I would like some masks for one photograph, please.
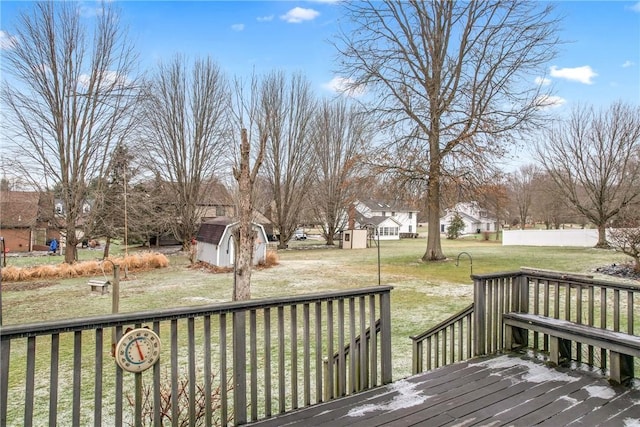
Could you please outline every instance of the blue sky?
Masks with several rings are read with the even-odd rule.
[[[210,55],[231,75],[247,76],[254,70],[260,73],[272,70],[301,71],[310,79],[316,91],[321,95],[329,95],[341,78],[333,73],[335,51],[328,41],[335,32],[342,18],[339,1],[312,1],[115,1],[122,10],[122,16],[140,53],[144,68],[152,67],[159,59],[170,59],[173,54],[181,53],[191,57]],[[622,100],[636,104],[640,104],[640,1],[556,1],[557,13],[563,15],[561,38],[569,42],[560,47],[560,55],[549,65],[547,78],[554,86],[561,112],[576,104],[608,105],[615,100]],[[0,5],[0,48],[6,48],[14,19],[18,10],[31,7],[28,2],[1,0]],[[88,20],[96,3],[82,2]]]

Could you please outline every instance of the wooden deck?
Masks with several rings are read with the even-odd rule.
[[[386,386],[285,414],[251,424],[253,426],[347,426],[352,427],[395,426],[452,426],[493,425],[527,426],[540,425],[554,427],[569,425],[594,426],[640,426],[640,389],[612,385],[599,374],[563,368],[551,369],[538,360],[523,356],[504,355],[462,362],[395,382]]]

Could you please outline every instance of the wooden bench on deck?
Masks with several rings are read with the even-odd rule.
[[[503,322],[505,326],[505,346],[507,350],[528,345],[528,330],[546,334],[549,338],[549,360],[557,365],[563,360],[571,360],[571,342],[574,341],[610,351],[610,380],[620,383],[634,377],[634,357],[640,357],[640,336],[617,332],[564,320],[551,318],[533,314],[512,312],[503,314]]]
[[[109,289],[110,281],[102,280],[92,279],[88,281],[88,285],[91,287],[91,291],[100,291],[102,296],[103,295],[109,292]]]

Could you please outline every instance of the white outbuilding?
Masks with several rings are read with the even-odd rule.
[[[197,244],[196,259],[203,262],[216,266],[223,267],[230,267],[234,265],[235,255],[235,246],[233,233],[239,222],[228,217],[218,217],[207,220],[201,224],[196,237]],[[267,242],[267,236],[262,225],[256,223],[252,223],[253,230],[256,234],[253,256],[253,266],[265,262],[266,258]]]

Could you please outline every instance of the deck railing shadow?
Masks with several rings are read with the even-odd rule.
[[[506,341],[503,317],[504,313],[528,313],[625,334],[638,337],[640,329],[640,285],[600,280],[584,275],[523,268],[517,271],[472,276],[474,283],[474,301],[472,305],[422,334],[411,337],[413,342],[413,372],[417,373],[477,356],[504,351]],[[605,371],[609,368],[609,351],[590,345],[583,345],[579,342],[572,342],[569,354],[572,361]],[[542,352],[549,352],[549,336],[540,332],[530,331],[527,341],[530,349]],[[636,372],[640,372],[640,360],[636,357],[634,361]]]
[[[155,311],[120,314],[24,325],[3,326],[0,332],[0,425],[117,425],[212,425],[239,425],[391,382],[392,378],[391,358],[390,297],[391,286],[379,286],[370,288]],[[128,327],[149,327],[159,335],[162,343],[160,361],[147,371],[133,374],[123,371],[114,361],[111,354],[112,345]]]

